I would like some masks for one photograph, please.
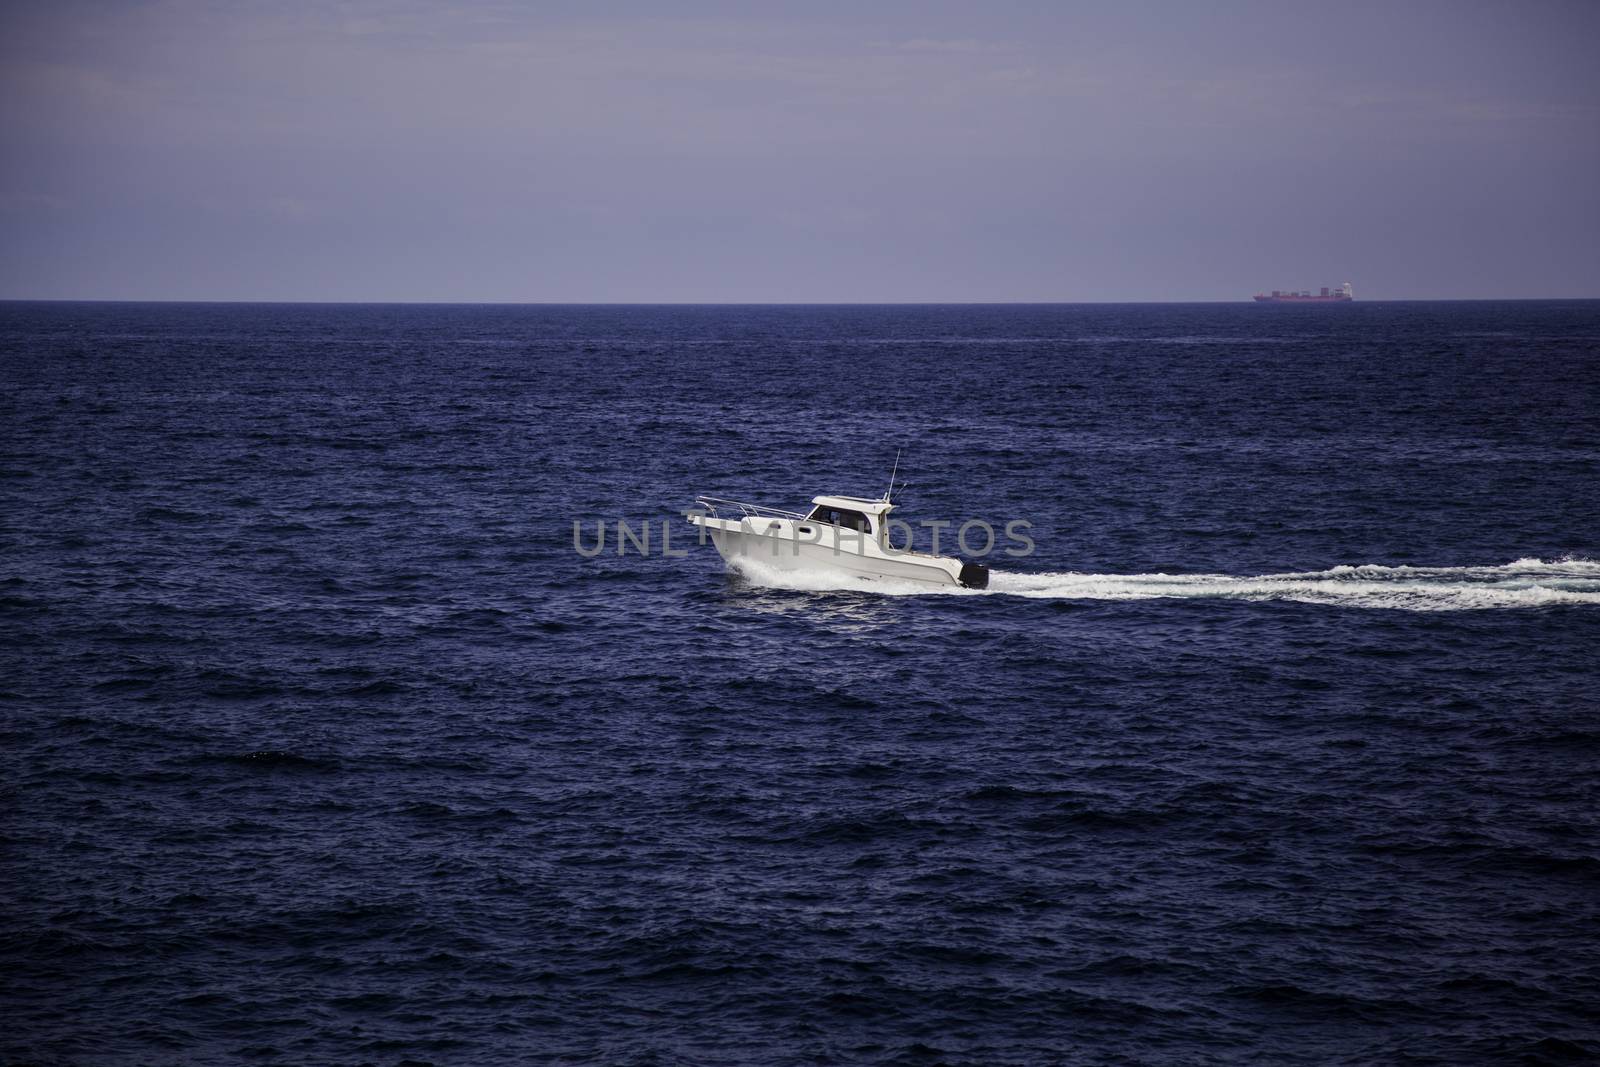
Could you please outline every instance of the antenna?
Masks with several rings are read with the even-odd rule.
[[[897,449],[896,455],[890,478],[889,487],[886,491],[883,498],[885,502],[889,502],[892,498],[895,476],[897,472],[899,459],[901,454],[901,450]]]

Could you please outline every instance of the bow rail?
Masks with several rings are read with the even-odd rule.
[[[804,520],[806,516],[802,513],[773,508],[729,499],[707,496],[698,496],[695,501],[709,517],[720,517],[718,507],[727,508],[730,512],[736,509],[743,518],[773,517]]]

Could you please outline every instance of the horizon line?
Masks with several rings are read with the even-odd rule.
[[[1219,305],[1255,304],[1254,298],[1199,300],[942,300],[837,301],[681,300],[658,301],[640,300],[479,300],[369,299],[346,300],[324,299],[136,298],[56,297],[0,297],[0,304],[166,304],[336,306],[589,307],[837,307],[1034,306]],[[1455,303],[1583,301],[1600,301],[1600,295],[1580,296],[1412,298],[1359,298],[1339,304]]]

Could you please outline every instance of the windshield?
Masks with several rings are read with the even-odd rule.
[[[866,533],[872,532],[871,520],[862,512],[837,508],[819,504],[808,517],[808,521],[816,521]]]

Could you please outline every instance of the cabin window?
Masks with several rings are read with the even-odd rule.
[[[872,524],[868,516],[861,512],[822,505],[818,505],[808,517],[809,520],[825,523],[866,533],[872,533]]]

